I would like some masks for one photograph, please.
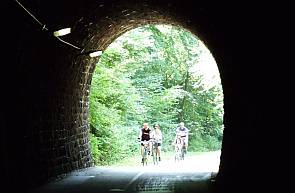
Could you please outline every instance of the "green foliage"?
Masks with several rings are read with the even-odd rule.
[[[147,25],[128,32],[117,39],[105,50],[97,65],[92,79],[90,97],[90,116],[92,153],[96,164],[107,165],[139,153],[139,146],[136,142],[138,131],[143,122],[160,124],[164,137],[163,150],[170,150],[169,141],[175,138],[175,129],[179,121],[183,121],[190,130],[190,150],[195,151],[215,150],[220,148],[223,129],[223,96],[220,82],[215,83],[209,87],[204,83],[204,76],[197,68],[206,52],[200,40],[189,32],[176,26],[158,25]]]
[[[191,135],[189,139],[189,146],[188,151],[195,152],[199,152],[214,151],[219,150],[221,146],[221,140],[213,136],[205,135],[204,137],[202,134],[198,133],[195,133]]]
[[[101,157],[98,144],[99,143],[97,138],[94,134],[90,133],[90,141],[92,153],[92,159],[94,164],[99,164],[99,162],[98,162],[100,155]]]

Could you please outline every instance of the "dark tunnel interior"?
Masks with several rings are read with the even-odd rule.
[[[172,24],[181,26],[189,30],[203,40],[213,55],[218,65],[224,94],[224,130],[219,170],[214,184],[219,192],[262,192],[279,184],[280,180],[274,173],[281,174],[285,169],[278,170],[273,151],[278,154],[282,151],[281,144],[274,144],[274,136],[277,143],[281,138],[274,131],[283,129],[285,134],[290,127],[282,127],[289,120],[282,122],[284,110],[274,110],[282,107],[275,91],[282,85],[283,79],[273,78],[280,76],[285,68],[276,68],[285,64],[278,51],[274,49],[276,30],[283,29],[282,25],[285,18],[280,17],[272,11],[277,5],[267,9],[263,6],[248,4],[236,4],[214,3],[205,5],[201,2],[190,0],[149,0],[112,0],[60,1],[19,0],[23,5],[33,13],[48,30],[44,30],[16,1],[10,1],[6,10],[3,41],[5,45],[1,69],[2,86],[1,131],[1,169],[3,188],[15,192],[26,192],[29,188],[38,186],[62,174],[91,166],[91,159],[88,135],[89,125],[88,121],[89,89],[92,75],[97,59],[88,57],[85,53],[92,50],[103,50],[118,37],[128,30],[150,23]],[[59,41],[52,35],[52,31],[71,26],[72,33],[62,38],[82,49],[76,49]],[[280,189],[287,188],[289,184],[284,180],[284,184]],[[284,150],[292,146],[285,144]],[[281,167],[288,167],[287,161]],[[280,37],[288,37],[286,33]]]

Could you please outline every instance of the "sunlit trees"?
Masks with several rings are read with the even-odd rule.
[[[169,140],[173,139],[175,128],[180,121],[184,121],[190,130],[190,145],[189,150],[196,151],[216,150],[220,148],[223,128],[223,98],[220,80],[207,86],[204,76],[198,68],[199,61],[206,55],[202,54],[207,51],[201,41],[189,32],[175,26],[161,25],[148,25],[132,30],[121,36],[105,50],[96,67],[91,84],[90,103],[90,118],[92,141],[93,155],[97,164],[107,164],[138,152],[136,141],[138,130],[144,121],[152,124],[156,122],[160,124],[164,135],[163,150],[169,150]],[[220,74],[214,74],[216,78]]]

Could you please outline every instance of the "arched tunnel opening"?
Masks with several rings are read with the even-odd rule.
[[[253,170],[262,165],[257,160],[259,141],[250,134],[261,131],[263,127],[261,122],[265,119],[261,114],[263,108],[256,98],[260,88],[254,84],[259,78],[255,72],[245,66],[254,65],[245,60],[243,53],[249,48],[248,42],[250,38],[245,35],[242,41],[239,34],[245,34],[249,29],[244,26],[245,20],[242,16],[247,10],[242,8],[235,10],[230,9],[226,6],[215,5],[211,6],[198,5],[193,1],[138,1],[134,0],[73,2],[37,1],[32,1],[21,2],[27,9],[32,11],[38,18],[42,25],[34,20],[15,0],[11,2],[8,9],[13,16],[9,18],[8,30],[11,50],[7,56],[12,64],[5,66],[4,72],[15,72],[15,81],[22,86],[16,86],[11,81],[3,87],[9,95],[5,95],[4,101],[15,101],[11,103],[5,103],[3,107],[4,111],[1,116],[1,144],[2,170],[5,175],[4,186],[11,190],[27,190],[64,176],[71,172],[92,167],[92,162],[89,138],[89,93],[91,81],[97,59],[89,57],[88,53],[94,50],[104,51],[115,39],[127,31],[143,25],[160,23],[184,27],[202,39],[214,56],[218,65],[224,96],[224,132],[222,142],[219,171],[212,186],[222,192],[246,192],[258,184],[259,178],[253,174]],[[77,46],[79,49],[62,42],[53,36],[52,31],[71,26],[71,33],[60,38],[65,41]],[[240,24],[230,20],[233,14],[240,20]],[[10,79],[6,75],[5,82]]]
[[[152,151],[152,157],[148,156],[147,163],[155,165],[161,164],[163,168],[175,170],[179,166],[184,165],[188,168],[194,169],[193,163],[188,162],[198,161],[197,167],[202,171],[217,171],[222,138],[223,96],[217,64],[210,52],[198,38],[188,31],[176,26],[156,24],[158,25],[145,25],[126,32],[109,45],[99,58],[93,73],[90,90],[89,116],[92,159],[95,165],[128,166],[141,166],[140,146],[137,138],[143,123],[147,123],[152,136],[155,128],[153,124],[159,124],[160,133],[157,137],[159,147],[159,151]],[[184,121],[187,129],[189,127],[188,146],[185,150],[189,159],[179,165],[172,164],[185,158],[175,153],[175,145],[176,129],[180,121]],[[206,151],[211,153],[207,160],[201,161],[201,155],[205,156]],[[162,169],[158,167],[154,170]]]

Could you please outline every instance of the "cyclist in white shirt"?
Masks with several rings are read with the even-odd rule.
[[[180,135],[182,138],[184,142],[185,152],[186,153],[188,146],[188,136],[189,132],[188,128],[185,127],[183,122],[180,122],[179,125],[180,126],[176,128],[176,135]]]

